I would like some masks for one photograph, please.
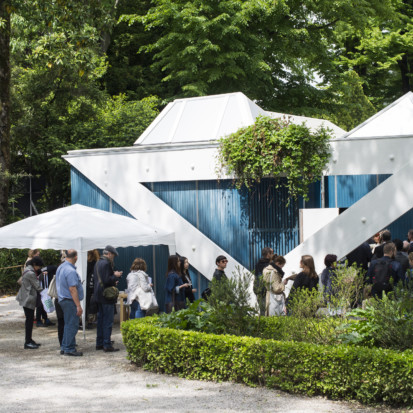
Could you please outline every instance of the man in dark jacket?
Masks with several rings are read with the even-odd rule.
[[[98,307],[97,327],[96,350],[103,350],[106,352],[120,351],[112,346],[111,340],[111,336],[116,300],[110,301],[103,296],[103,292],[105,288],[117,285],[119,279],[122,275],[123,271],[113,271],[113,263],[115,256],[119,256],[116,250],[113,246],[107,245],[102,256],[95,266],[94,273],[95,286],[94,287],[94,297]]]
[[[372,296],[375,297],[382,298],[383,291],[387,293],[392,291],[394,285],[405,278],[402,272],[401,266],[394,258],[396,252],[396,248],[394,244],[390,242],[385,244],[383,250],[383,257],[372,261],[367,274],[367,282],[372,284]],[[386,277],[384,277],[381,269],[380,268],[384,266],[386,270]]]
[[[216,265],[217,267],[213,275],[213,279],[219,281],[223,279],[227,279],[227,277],[224,271],[227,265],[228,261],[226,257],[222,255],[221,255],[216,258]]]
[[[403,241],[399,239],[394,239],[393,242],[395,244],[396,248],[395,260],[400,263],[403,275],[403,277],[406,273],[406,272],[410,267],[408,256],[407,254],[403,252]]]

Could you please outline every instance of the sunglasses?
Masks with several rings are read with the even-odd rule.
[[[229,261],[225,259],[224,260],[220,260],[220,262],[226,263]]]

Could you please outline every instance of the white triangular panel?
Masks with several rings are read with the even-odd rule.
[[[379,112],[351,131],[347,135],[343,136],[348,139],[387,137],[394,136],[392,137],[413,136],[413,92],[409,92]]]
[[[281,113],[273,112],[267,112],[267,114],[273,118],[283,118],[293,124],[300,125],[304,123],[312,132],[314,132],[321,127],[327,128],[331,130],[334,138],[342,137],[346,132],[346,131],[342,129],[330,121],[322,119],[301,116],[285,114]]]

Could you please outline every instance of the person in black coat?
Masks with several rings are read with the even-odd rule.
[[[354,263],[356,263],[357,267],[361,267],[366,271],[368,270],[368,266],[370,262],[373,255],[370,246],[368,242],[364,242],[351,252],[347,254],[347,258],[348,266],[350,266]]]
[[[114,258],[119,255],[113,246],[106,246],[102,256],[95,266],[94,273],[94,298],[98,306],[97,329],[96,350],[103,350],[107,352],[119,351],[119,349],[113,347],[111,341],[111,335],[114,317],[116,300],[111,302],[102,295],[105,288],[117,285],[119,279],[122,275],[123,271],[114,271],[113,266]]]

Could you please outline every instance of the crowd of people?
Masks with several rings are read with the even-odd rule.
[[[337,275],[337,269],[339,265],[355,266],[363,270],[365,274],[364,280],[365,284],[371,286],[371,297],[382,298],[383,293],[387,293],[393,290],[394,286],[401,282],[406,285],[413,276],[413,229],[408,231],[406,242],[399,239],[392,239],[390,231],[386,229],[378,233],[352,251],[339,262],[336,254],[327,254],[324,261],[325,267],[320,276],[316,272],[313,257],[309,255],[302,256],[300,263],[300,273],[286,277],[282,269],[285,264],[284,257],[273,254],[273,250],[267,247],[262,250],[262,256],[255,267],[255,275],[258,279],[262,275],[265,287],[266,300],[265,315],[286,315],[288,311],[288,304],[298,289],[304,289],[311,290],[323,288],[326,301],[334,295],[333,281]],[[285,293],[285,287],[289,280],[294,281],[287,299]]]
[[[72,249],[62,252],[61,264],[45,266],[38,250],[30,250],[20,282],[21,286],[16,299],[23,308],[26,317],[24,349],[37,349],[41,345],[32,339],[33,326],[46,327],[54,324],[49,320],[39,293],[47,288],[55,277],[57,296],[54,302],[57,317],[58,333],[61,355],[82,356],[82,352],[77,350],[76,335],[80,325],[83,312],[81,303],[85,295],[83,284],[75,266],[78,257],[77,250]],[[262,276],[264,287],[255,291],[266,303],[262,313],[268,316],[288,314],[289,303],[298,289],[312,290],[323,288],[326,299],[334,294],[334,280],[339,263],[336,254],[327,254],[325,258],[325,268],[319,277],[316,272],[313,257],[309,255],[302,256],[299,264],[300,272],[286,277],[283,270],[286,261],[284,257],[277,255],[269,246],[262,249],[262,255],[255,268],[255,276],[257,280]],[[365,283],[371,285],[371,296],[380,298],[399,282],[407,283],[413,275],[413,229],[408,231],[407,242],[392,238],[389,230],[381,231],[347,255],[345,259],[347,265],[355,265],[365,271]],[[114,260],[118,253],[114,247],[107,245],[100,257],[97,250],[89,251],[88,256],[86,283],[86,319],[89,328],[92,322],[96,322],[96,349],[108,352],[119,351],[114,346],[111,337],[118,293],[117,286],[123,272],[114,270]],[[147,263],[141,258],[135,258],[126,279],[127,285],[127,295],[126,304],[130,306],[130,318],[142,318],[158,310],[152,280],[147,273]],[[193,285],[189,271],[189,263],[187,257],[172,255],[168,257],[165,287],[165,310],[167,314],[185,308],[187,301],[194,302],[196,290]],[[212,278],[218,281],[228,278],[225,272],[228,261],[225,256],[221,255],[216,258],[216,267]],[[285,288],[289,280],[294,281],[287,299]],[[203,298],[208,298],[209,288],[203,292]]]
[[[83,313],[81,303],[85,296],[83,284],[75,265],[79,256],[75,249],[62,251],[61,262],[58,266],[45,266],[37,250],[30,250],[21,279],[21,286],[17,295],[16,299],[23,308],[26,316],[24,349],[38,349],[41,344],[34,341],[32,337],[35,310],[38,306],[38,318],[43,317],[45,321],[36,322],[37,326],[53,325],[48,318],[39,294],[51,284],[54,277],[57,296],[54,301],[58,325],[58,339],[60,346],[60,354],[70,356],[83,356],[82,352],[77,350],[76,335],[81,325],[81,317]],[[114,271],[114,259],[118,254],[117,250],[108,244],[100,257],[97,249],[88,253],[86,300],[87,321],[90,321],[97,313],[96,328],[96,350],[102,350],[106,352],[112,352],[120,350],[113,346],[111,336],[117,298],[107,298],[103,291],[109,287],[115,287],[122,275],[122,271]]]

